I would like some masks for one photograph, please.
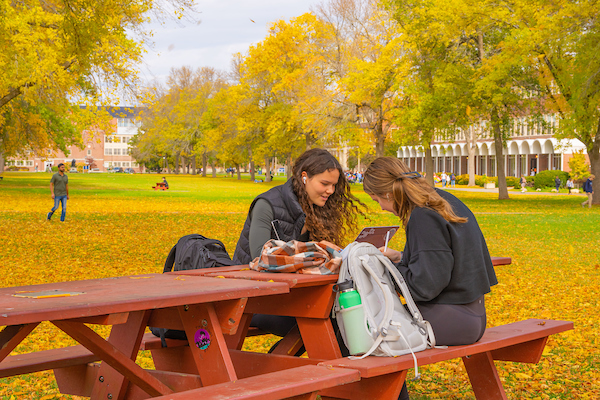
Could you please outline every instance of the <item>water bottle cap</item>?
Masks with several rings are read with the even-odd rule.
[[[352,280],[347,280],[341,283],[338,283],[338,290],[341,292],[354,289],[354,285]]]

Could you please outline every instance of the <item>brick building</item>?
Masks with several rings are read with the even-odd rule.
[[[88,163],[92,158],[94,162],[92,172],[107,172],[116,167],[131,168],[136,172],[143,172],[142,167],[129,155],[130,141],[137,132],[137,126],[136,117],[138,113],[138,109],[134,107],[108,107],[107,110],[112,117],[111,124],[113,132],[94,132],[86,131],[82,132],[82,136],[84,147],[70,146],[67,150],[67,155],[60,151],[47,150],[45,154],[34,154],[30,152],[26,153],[24,157],[11,158],[7,159],[5,168],[16,167],[20,170],[34,172],[47,170],[49,167],[56,166],[60,163],[64,163],[69,171],[74,159],[77,166],[85,165],[89,167]],[[84,169],[79,167],[80,171]]]

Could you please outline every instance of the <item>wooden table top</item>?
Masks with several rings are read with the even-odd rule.
[[[262,282],[255,280],[239,280],[197,276],[166,274],[147,274],[143,275],[76,281],[51,283],[38,285],[4,288],[0,288],[0,325],[13,325],[55,320],[77,318],[163,308],[183,305],[204,303],[258,296],[289,293],[289,285],[285,283],[269,282]]]

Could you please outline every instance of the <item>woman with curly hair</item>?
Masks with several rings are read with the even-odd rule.
[[[490,287],[498,283],[484,237],[473,214],[464,203],[448,192],[431,187],[418,172],[410,171],[401,160],[391,157],[381,157],[371,163],[364,175],[364,191],[385,210],[399,217],[405,229],[406,241],[403,252],[388,248],[384,253],[395,265],[404,278],[422,315],[431,324],[438,345],[458,345],[474,343],[480,339],[486,328],[486,315],[484,295],[490,292]],[[399,399],[408,399],[408,394],[404,385]]]
[[[233,259],[236,263],[246,264],[260,255],[263,245],[271,239],[307,241],[318,241],[325,240],[341,246],[347,231],[356,227],[357,212],[362,214],[357,205],[365,206],[351,193],[350,187],[344,176],[342,168],[337,159],[326,150],[316,148],[308,150],[298,157],[293,166],[291,178],[284,184],[273,188],[257,197],[252,203],[237,244]],[[285,317],[254,316],[252,325],[283,337],[295,325],[295,318]]]

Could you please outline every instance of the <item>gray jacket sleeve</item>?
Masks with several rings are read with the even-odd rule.
[[[272,208],[269,202],[264,199],[258,199],[255,204],[252,210],[249,234],[249,244],[252,260],[259,256],[265,243],[271,239],[271,234],[272,230],[271,221],[273,220],[274,216]]]

